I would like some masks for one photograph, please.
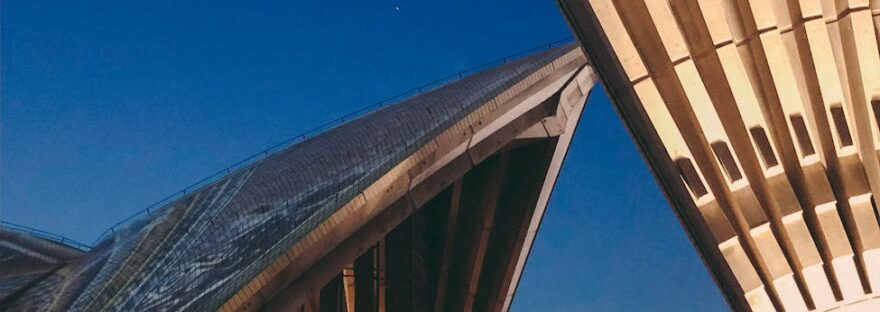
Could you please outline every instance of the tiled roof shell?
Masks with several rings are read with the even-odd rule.
[[[565,45],[480,72],[389,106],[325,132],[230,174],[137,220],[106,237],[87,253],[77,256],[68,264],[45,271],[40,280],[33,280],[13,298],[0,302],[0,310],[98,311],[215,310],[239,289],[323,221],[397,164],[442,132],[517,82],[573,49],[575,45]],[[0,297],[4,286],[16,282],[0,274]],[[7,251],[0,248],[0,257],[7,257]]]

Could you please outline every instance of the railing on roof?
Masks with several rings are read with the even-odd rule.
[[[37,229],[21,225],[3,221],[0,221],[0,227],[8,228],[17,231],[26,233],[40,238],[58,243],[70,247],[83,251],[91,250],[92,246],[62,236]]]
[[[526,55],[547,50],[567,44],[572,41],[573,37],[567,37],[511,54],[501,58],[472,67],[451,75],[440,78],[415,88],[400,93],[363,107],[290,138],[243,159],[192,184],[151,204],[132,215],[116,223],[100,234],[92,245],[97,245],[103,238],[121,228],[137,217],[151,213],[167,204],[210,184],[220,178],[241,169],[297,143],[301,142],[334,128],[384,107],[410,97],[429,91],[446,84],[463,78],[469,75],[492,67],[509,63]]]

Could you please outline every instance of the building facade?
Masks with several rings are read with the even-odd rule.
[[[880,0],[666,0],[557,0],[580,42],[558,47],[469,75],[353,120],[249,164],[112,231],[94,247],[78,248],[56,237],[6,226],[0,228],[0,311],[111,311],[154,310],[193,311],[507,311],[589,93],[596,79],[600,78],[694,245],[733,311],[880,311],[880,216],[873,194],[880,191]]]

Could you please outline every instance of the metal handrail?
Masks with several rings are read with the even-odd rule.
[[[377,110],[387,105],[395,103],[410,96],[414,96],[433,89],[446,83],[459,80],[472,73],[497,65],[506,64],[521,57],[535,52],[548,50],[552,48],[566,44],[572,41],[573,37],[567,37],[511,54],[501,58],[466,69],[454,74],[437,79],[417,87],[397,94],[361,108],[275,144],[259,152],[249,156],[190,185],[151,204],[130,216],[114,224],[100,234],[92,245],[97,245],[102,239],[137,217],[151,212],[213,182],[217,179],[228,174],[249,166],[257,161],[282,150],[291,145],[298,143]]]
[[[70,247],[83,251],[88,251],[93,247],[91,246],[72,239],[67,238],[63,236],[37,229],[26,226],[3,221],[0,221],[0,227],[10,228],[17,231],[22,232],[44,239],[48,240]]]

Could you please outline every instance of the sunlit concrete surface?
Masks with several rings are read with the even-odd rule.
[[[880,230],[875,195],[880,193],[880,127],[880,54],[878,50],[880,0],[689,1],[611,0],[559,0],[560,5],[670,199],[708,267],[734,310],[775,311],[841,310],[875,311],[880,289]]]

